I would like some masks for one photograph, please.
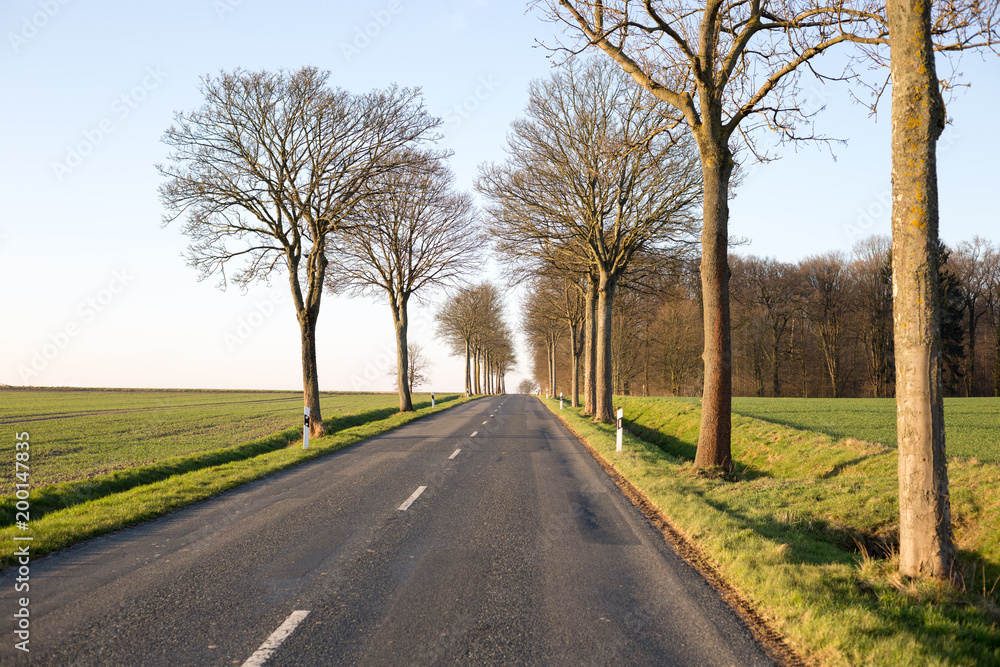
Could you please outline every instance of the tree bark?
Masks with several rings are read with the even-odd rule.
[[[289,278],[301,336],[304,403],[310,410],[310,437],[319,437],[325,434],[319,395],[318,368],[316,350],[316,330],[325,273],[328,262],[322,248],[317,247],[307,257],[307,293],[303,295],[299,277],[299,265],[297,261],[289,261]]]
[[[1000,397],[1000,317],[998,317],[995,330],[996,334],[993,381],[993,385],[994,397]]]
[[[617,277],[602,271],[597,290],[597,307],[596,364],[595,400],[594,421],[613,422],[612,367],[612,328],[613,306]]]
[[[466,396],[472,396],[471,371],[470,365],[471,359],[471,342],[467,337],[465,340],[465,386]]]
[[[580,348],[579,331],[580,325],[578,321],[575,326],[570,326],[570,335],[572,362],[572,372],[571,407],[579,407],[580,358],[581,352]]]
[[[310,437],[320,437],[325,433],[320,407],[318,372],[316,353],[316,332],[315,319],[303,316],[300,321],[304,391],[304,404],[310,408]]]
[[[702,155],[704,195],[701,272],[705,342],[704,355],[704,383],[701,420],[695,463],[696,468],[720,466],[728,470],[732,468],[731,449],[731,431],[732,361],[729,288],[728,245],[728,199],[729,181],[734,165],[731,153],[722,141],[700,140],[699,145]]]
[[[772,397],[780,397],[779,359],[780,349],[778,336],[772,332]]]
[[[397,352],[397,379],[399,398],[400,412],[409,412],[413,410],[408,373],[409,368],[408,363],[407,335],[408,323],[407,305],[404,297],[399,297],[398,304],[390,294],[393,305],[392,309],[394,328],[396,336]]]
[[[550,358],[550,380],[551,394],[554,398],[558,392],[558,379],[556,363],[556,346],[557,342],[554,334],[550,334],[549,342]]]
[[[892,91],[892,188],[893,286],[900,520],[900,572],[903,576],[948,578],[954,575],[955,551],[951,528],[943,411],[940,348],[940,302],[936,248],[938,240],[938,211],[936,169],[936,141],[944,126],[944,107],[938,85],[930,36],[930,4],[920,0],[889,0],[887,11],[890,36]]]
[[[480,352],[477,346],[474,350],[473,356],[474,370],[474,394],[478,396],[481,392],[480,381]]]
[[[595,396],[596,380],[596,295],[597,286],[593,276],[588,276],[584,308],[585,313],[584,330],[584,414],[594,415],[596,400]]]
[[[967,358],[968,370],[966,378],[966,397],[973,397],[975,390],[976,360],[976,331],[978,319],[975,314],[976,308],[976,302],[972,299],[966,299],[966,303],[968,311],[968,332],[969,338]]]

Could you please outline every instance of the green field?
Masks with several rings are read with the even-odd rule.
[[[835,438],[853,438],[894,447],[896,443],[895,399],[837,399],[761,398],[736,397],[731,401],[734,413],[796,428],[824,433]],[[985,461],[1000,462],[1000,398],[945,398],[946,445],[949,456],[979,459]],[[697,404],[701,401],[696,398],[669,398],[665,399]],[[616,398],[616,403],[631,400],[627,398]]]
[[[863,409],[872,401],[738,399],[734,404],[732,450],[736,471],[732,476],[697,470],[692,464],[698,441],[700,410],[697,402],[658,398],[621,398],[626,428],[624,453],[616,454],[614,428],[579,416],[576,409],[559,410],[557,399],[546,403],[665,514],[679,532],[688,538],[722,574],[810,663],[828,665],[1000,665],[1000,464],[982,460],[981,442],[989,445],[1000,433],[976,412],[977,401],[949,401],[954,440],[964,441],[968,458],[954,458],[949,465],[952,523],[960,557],[957,573],[965,588],[901,580],[896,571],[899,517],[896,448],[859,439],[865,424],[885,420],[885,411]],[[794,421],[814,430],[799,430],[738,414],[749,407],[772,421]],[[833,427],[850,437],[839,438],[819,431]]]
[[[0,389],[0,421],[7,433],[0,451],[13,450],[13,433],[28,431],[32,445],[32,487],[80,479],[173,458],[235,446],[301,425],[303,401],[301,392],[59,390],[55,389]],[[398,409],[397,394],[329,394],[321,395],[322,414],[329,427],[336,428],[336,419],[365,414],[373,419],[390,415]],[[0,496],[13,492],[13,466],[3,466],[0,472]],[[429,400],[429,395],[416,395],[413,402]]]
[[[311,439],[308,451],[302,448],[302,395],[297,392],[253,392],[1,389],[0,394],[0,422],[5,426],[3,490],[0,494],[0,542],[31,530],[33,554],[41,555],[94,536],[133,525],[254,480],[357,443],[420,418],[470,400],[458,395],[438,395],[436,408],[430,408],[430,394],[414,395],[414,412],[399,413],[396,394],[321,394],[326,436]],[[15,433],[30,433],[30,512],[18,507],[13,491]],[[11,565],[14,552],[0,553],[0,565]]]

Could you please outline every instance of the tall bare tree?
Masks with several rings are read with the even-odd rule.
[[[891,58],[892,96],[892,209],[894,320],[900,521],[900,573],[906,576],[952,577],[955,553],[950,517],[942,390],[938,265],[938,209],[936,163],[936,141],[945,125],[945,112],[935,68],[930,4],[921,0],[889,0],[887,11]]]
[[[854,258],[851,269],[855,277],[857,308],[859,320],[857,328],[858,338],[864,349],[865,360],[873,396],[878,398],[890,396],[889,391],[894,373],[892,315],[891,264],[891,238],[884,236],[873,236],[861,240],[854,246]]]
[[[534,380],[528,378],[524,378],[518,385],[518,392],[522,394],[533,394],[537,389],[537,385]]]
[[[573,50],[598,47],[656,98],[676,108],[699,149],[704,185],[701,276],[703,285],[705,345],[705,382],[696,466],[731,466],[731,399],[732,393],[728,253],[729,192],[735,167],[734,142],[738,137],[749,138],[761,126],[776,129],[791,139],[799,138],[794,129],[804,116],[794,101],[799,68],[830,48],[849,39],[852,28],[868,19],[842,4],[821,5],[807,0],[790,0],[779,5],[763,1],[727,3],[717,0],[695,3],[612,0],[546,0],[550,16],[569,25],[582,40]]]
[[[522,307],[521,329],[531,345],[545,349],[547,379],[544,385],[548,394],[555,395],[558,386],[557,359],[556,353],[558,342],[566,329],[566,324],[553,308],[553,295],[545,288],[552,288],[551,284],[547,285],[542,281],[536,281],[525,295]]]
[[[176,113],[175,123],[162,137],[171,150],[167,164],[157,167],[166,180],[159,191],[167,212],[163,224],[186,217],[183,232],[191,238],[188,262],[206,277],[219,273],[224,288],[228,280],[244,288],[256,281],[268,281],[274,273],[286,270],[301,331],[304,402],[311,410],[311,432],[315,437],[323,433],[316,354],[316,330],[327,266],[326,241],[353,213],[373,178],[402,166],[397,157],[400,148],[436,138],[433,131],[441,122],[426,113],[418,89],[389,88],[359,95],[328,87],[329,73],[311,67],[295,71],[255,72],[240,70],[202,78],[201,91],[206,101],[198,110]],[[235,272],[226,273],[232,263],[241,264]]]
[[[485,386],[481,373],[484,366],[488,369],[491,361],[498,374],[499,386],[503,387],[503,376],[515,365],[513,337],[503,315],[503,301],[500,291],[491,283],[486,282],[462,288],[447,299],[437,314],[438,332],[452,348],[453,354],[465,354],[465,369],[466,394],[479,394]]]
[[[942,402],[942,304],[949,300],[942,292],[938,222],[936,144],[945,124],[945,108],[934,53],[987,48],[994,50],[1000,41],[1000,4],[994,0],[958,0],[933,4],[916,0],[888,0],[866,12],[870,32],[851,36],[874,61],[884,63],[885,45],[889,47],[889,74],[892,84],[892,243],[893,303],[900,503],[900,573],[906,576],[953,577],[955,551],[951,527]]]
[[[771,375],[770,380],[772,396],[777,397],[781,395],[780,374],[784,338],[797,311],[801,306],[803,296],[797,268],[790,264],[780,262],[772,258],[760,258],[752,256],[731,261],[734,298],[746,308],[758,310],[766,323],[768,338],[765,353],[770,364]]]
[[[497,238],[500,251],[512,245],[538,248],[540,252],[578,252],[577,264],[596,276],[595,421],[612,421],[611,328],[614,297],[620,279],[637,253],[682,246],[697,228],[693,211],[700,200],[701,184],[693,147],[660,130],[677,122],[666,114],[666,106],[642,100],[641,91],[616,68],[600,61],[569,63],[564,71],[532,84],[525,118],[514,122],[508,140],[506,165],[483,165],[477,187],[489,200],[490,232]]]
[[[412,395],[415,389],[430,382],[430,368],[432,364],[430,360],[424,353],[423,347],[417,344],[407,342],[407,371],[406,378],[408,383],[409,393]],[[399,375],[398,372],[392,372],[391,375],[398,390]]]
[[[384,296],[390,303],[397,349],[397,382],[401,412],[411,411],[407,334],[409,325],[408,306],[411,297],[420,298],[427,290],[454,284],[471,271],[480,246],[475,209],[470,196],[453,191],[453,176],[439,155],[409,152],[398,160],[410,166],[376,176],[364,187],[367,194],[358,205],[341,233],[330,236],[327,255],[331,258],[328,288],[334,291]]]
[[[990,259],[997,251],[990,241],[979,236],[974,236],[972,240],[960,243],[948,259],[961,284],[967,317],[966,346],[965,362],[966,366],[966,396],[977,395],[977,351],[976,344],[980,321],[991,316],[995,306],[993,300],[996,296],[991,288]]]
[[[551,334],[552,338],[548,346],[550,350],[551,383],[555,392],[555,349],[558,336],[565,336],[569,343],[571,378],[570,394],[572,407],[579,407],[580,375],[580,360],[583,349],[584,304],[583,289],[577,277],[568,274],[560,277],[540,277],[534,281],[529,289],[525,306],[523,328],[529,339],[545,339]]]
[[[806,287],[805,302],[805,314],[819,343],[823,353],[824,365],[833,397],[840,398],[843,387],[844,375],[843,357],[848,335],[849,315],[852,309],[853,277],[849,271],[845,256],[838,251],[806,259],[802,265],[802,272]]]

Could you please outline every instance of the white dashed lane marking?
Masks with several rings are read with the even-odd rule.
[[[262,667],[280,646],[294,631],[310,612],[302,610],[292,611],[292,613],[243,664],[242,667]]]
[[[426,490],[427,486],[420,486],[401,506],[397,509],[401,511],[406,511],[421,494]]]

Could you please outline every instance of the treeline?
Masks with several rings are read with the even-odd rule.
[[[465,395],[506,393],[505,376],[516,364],[512,331],[506,321],[503,312],[504,307],[503,298],[496,286],[490,283],[482,283],[460,289],[445,301],[438,313],[438,335],[448,343],[453,354],[465,357]]]
[[[872,236],[857,243],[852,253],[832,252],[790,263],[754,256],[730,255],[734,394],[746,396],[833,397],[894,397],[895,391],[892,303],[891,241],[885,236]],[[701,395],[703,330],[697,262],[688,262],[680,275],[661,275],[653,287],[620,290],[613,314],[611,363],[615,393],[629,395]],[[938,251],[942,320],[942,374],[946,396],[1000,396],[1000,246],[979,236],[950,248],[941,244]],[[532,355],[533,375],[543,392],[571,394],[573,385],[574,334],[571,326],[537,316],[542,309],[552,313],[553,290],[534,283],[523,308]]]

